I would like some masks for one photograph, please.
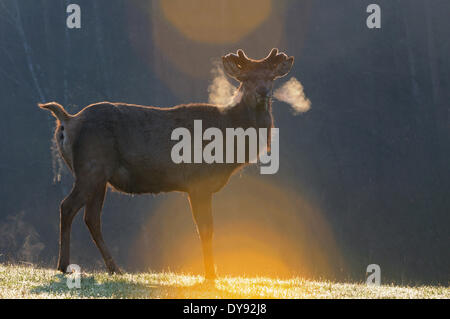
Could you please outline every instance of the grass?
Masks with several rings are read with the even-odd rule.
[[[334,283],[326,281],[312,281],[299,278],[295,278],[288,280],[280,280],[269,278],[223,277],[213,282],[204,282],[202,277],[190,275],[165,272],[161,273],[140,273],[117,275],[111,276],[104,272],[88,273],[83,273],[81,278],[81,289],[69,289],[66,283],[68,276],[51,269],[38,268],[30,266],[0,264],[0,298],[106,298],[446,298],[450,298],[450,288],[433,286],[409,287],[401,287],[393,285],[370,286],[360,283]]]

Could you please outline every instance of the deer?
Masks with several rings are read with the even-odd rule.
[[[203,257],[205,280],[214,280],[216,276],[212,245],[213,233],[212,196],[225,186],[232,175],[250,162],[238,163],[174,163],[170,158],[172,144],[171,133],[174,129],[181,126],[192,130],[194,120],[202,120],[204,127],[229,128],[265,128],[269,131],[273,127],[272,104],[273,81],[290,73],[295,57],[290,57],[274,48],[265,58],[258,60],[249,58],[242,50],[222,56],[223,69],[228,76],[240,83],[236,94],[241,98],[227,107],[204,103],[193,103],[167,107],[147,106],[123,103],[101,102],[89,105],[74,115],[68,113],[58,102],[38,103],[38,107],[49,110],[56,119],[55,139],[59,153],[74,177],[73,188],[60,204],[60,225],[58,270],[65,273],[70,263],[70,238],[72,221],[79,210],[84,207],[84,220],[110,274],[121,273],[103,239],[101,223],[101,213],[108,188],[127,194],[156,194],[162,192],[182,192],[187,193],[191,211],[201,243]],[[268,133],[268,147],[271,138]]]

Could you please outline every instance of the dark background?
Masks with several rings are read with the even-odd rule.
[[[92,103],[104,100],[162,106],[194,101],[207,101],[213,61],[222,55],[242,47],[250,57],[263,58],[273,46],[297,58],[291,74],[301,81],[312,104],[310,112],[295,116],[281,101],[274,104],[275,125],[280,128],[280,171],[274,176],[260,176],[255,168],[248,169],[234,177],[215,202],[217,253],[247,243],[238,239],[227,244],[228,233],[219,226],[234,219],[233,234],[243,231],[235,221],[242,215],[249,216],[247,230],[252,233],[252,219],[262,230],[253,234],[262,251],[277,253],[286,273],[340,280],[363,280],[367,264],[375,263],[381,265],[382,281],[413,284],[436,283],[448,285],[450,264],[449,228],[450,220],[450,120],[449,116],[450,86],[450,2],[445,0],[359,1],[260,1],[271,8],[262,21],[258,20],[259,5],[238,7],[238,12],[224,2],[211,7],[221,19],[211,29],[206,25],[198,32],[184,34],[170,19],[170,11],[184,25],[205,21],[205,9],[195,1],[179,8],[156,1],[74,1],[81,6],[81,29],[66,29],[66,7],[71,1],[13,1],[0,1],[0,262],[29,262],[44,266],[56,266],[59,217],[58,204],[70,190],[73,178],[52,150],[53,117],[36,107],[37,102],[59,101],[71,114]],[[103,215],[104,236],[119,264],[127,270],[186,270],[183,265],[188,255],[201,258],[199,245],[184,194],[130,196],[109,192]],[[103,269],[103,263],[79,214],[74,222],[72,240],[72,261],[86,268]],[[366,7],[374,1],[382,8],[382,29],[371,30],[366,27]],[[218,258],[218,272],[227,273],[225,259]],[[183,243],[189,243],[180,254],[167,257],[166,251],[178,251]],[[243,31],[238,27],[254,20],[256,27]],[[186,269],[201,274],[201,268],[194,265]],[[170,221],[159,212],[169,209]],[[299,215],[282,218],[288,212]],[[274,229],[273,237],[263,236]],[[302,227],[292,226],[295,219]],[[294,242],[288,250],[285,242]],[[262,269],[260,274],[272,274]]]

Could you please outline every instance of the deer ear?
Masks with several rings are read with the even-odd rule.
[[[274,69],[273,74],[275,78],[280,78],[288,74],[292,67],[294,62],[294,57],[292,56],[282,61],[283,62],[278,63]]]

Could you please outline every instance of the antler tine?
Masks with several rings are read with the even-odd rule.
[[[239,49],[237,52],[239,59],[239,61],[245,64],[246,63],[250,62],[250,60],[246,55],[243,50]]]
[[[277,48],[273,48],[269,54],[269,55],[263,60],[270,64],[275,64],[280,62],[283,55],[283,53],[279,53]]]
[[[274,65],[280,63],[284,60],[288,60],[288,56],[284,53],[282,52],[278,52],[278,49],[274,48],[275,49],[272,49],[270,53],[264,60],[268,63],[272,65]]]
[[[269,61],[273,59],[274,57],[278,55],[278,50],[277,48],[273,48],[269,54],[264,60]]]

